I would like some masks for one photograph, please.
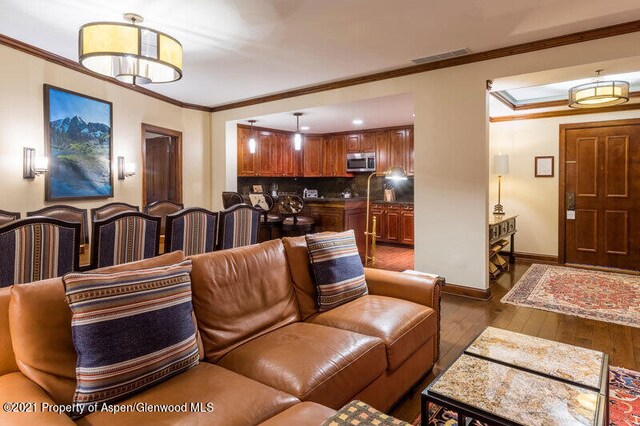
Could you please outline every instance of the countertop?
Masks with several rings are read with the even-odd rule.
[[[373,203],[380,204],[391,204],[408,205],[412,205],[415,203],[412,201],[389,201],[379,200],[375,200],[371,202]]]
[[[318,202],[322,203],[323,202],[346,202],[355,201],[359,202],[366,201],[366,197],[353,197],[349,198],[339,197],[322,197],[324,198],[316,197],[309,198],[305,198],[303,199],[305,203]]]

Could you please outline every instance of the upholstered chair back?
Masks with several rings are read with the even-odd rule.
[[[52,218],[38,216],[15,221],[0,228],[0,287],[42,280],[61,276],[69,272],[79,269],[80,223],[67,222]]]
[[[223,193],[222,191],[222,197],[223,205],[224,209],[227,209],[235,205],[241,204],[245,202],[243,198],[239,193],[235,192],[228,191],[224,191]]]
[[[86,209],[81,209],[67,205],[52,205],[38,210],[27,212],[27,217],[42,216],[54,218],[69,222],[77,222],[81,224],[80,239],[81,244],[89,244],[88,225],[88,214]]]
[[[91,209],[91,220],[93,221],[105,219],[114,215],[118,213],[125,212],[140,212],[139,206],[136,206],[129,204],[121,202],[115,202],[113,203],[109,203],[97,208]]]
[[[159,255],[160,224],[161,218],[138,212],[123,212],[102,220],[95,221],[93,227],[93,239],[91,247],[92,253],[92,267],[98,268],[126,263],[153,257]]]
[[[257,243],[260,218],[260,210],[245,204],[239,204],[220,212],[220,221],[218,241],[218,246],[220,250],[250,245]]]
[[[177,250],[182,250],[188,256],[214,251],[216,248],[216,241],[218,221],[218,213],[201,208],[188,208],[180,211],[176,213],[167,215],[166,220],[165,245],[164,253],[168,253]]]
[[[185,208],[182,203],[176,203],[169,201],[156,201],[149,204],[144,207],[144,213],[154,216],[161,217],[161,234],[165,234],[166,224],[166,215],[173,214]]]
[[[19,212],[13,212],[2,210],[0,210],[0,226],[2,226],[17,220],[20,219],[21,215]]]

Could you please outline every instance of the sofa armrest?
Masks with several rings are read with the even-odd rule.
[[[43,405],[55,406],[55,402],[35,383],[30,380],[21,373],[16,372],[0,376],[0,409],[0,424],[5,425],[20,425],[31,426],[39,424],[56,425],[74,425],[75,423],[65,414],[56,413],[50,408],[48,412],[43,410]],[[12,412],[7,412],[7,408],[14,411]],[[19,411],[31,410],[28,412],[21,412]],[[23,403],[19,406],[14,405]],[[5,407],[7,403],[11,404]]]
[[[439,347],[441,322],[440,311],[441,289],[445,282],[444,278],[434,275],[419,273],[408,273],[374,269],[370,268],[365,268],[365,277],[370,294],[401,299],[432,308],[437,316],[437,324],[435,348],[435,360],[439,359]]]

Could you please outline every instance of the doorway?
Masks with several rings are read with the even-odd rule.
[[[142,160],[143,202],[145,206],[156,201],[170,201],[176,203],[182,203],[182,133],[177,131],[147,124],[142,124]]]
[[[560,171],[559,254],[561,263],[596,266],[629,270],[640,270],[640,119],[560,125]]]

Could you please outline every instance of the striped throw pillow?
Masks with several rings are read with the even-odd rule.
[[[317,291],[317,302],[319,311],[326,311],[348,302],[368,293],[363,267],[356,244],[354,231],[350,230],[339,233],[324,233],[307,235],[306,240]]]
[[[90,405],[116,402],[152,386],[199,363],[199,356],[192,314],[190,271],[192,267],[189,259],[178,264],[141,270],[110,273],[73,273],[65,275],[64,280],[67,301],[72,311],[72,328],[73,342],[78,356],[76,368],[77,385],[73,401],[75,418],[88,414]]]

